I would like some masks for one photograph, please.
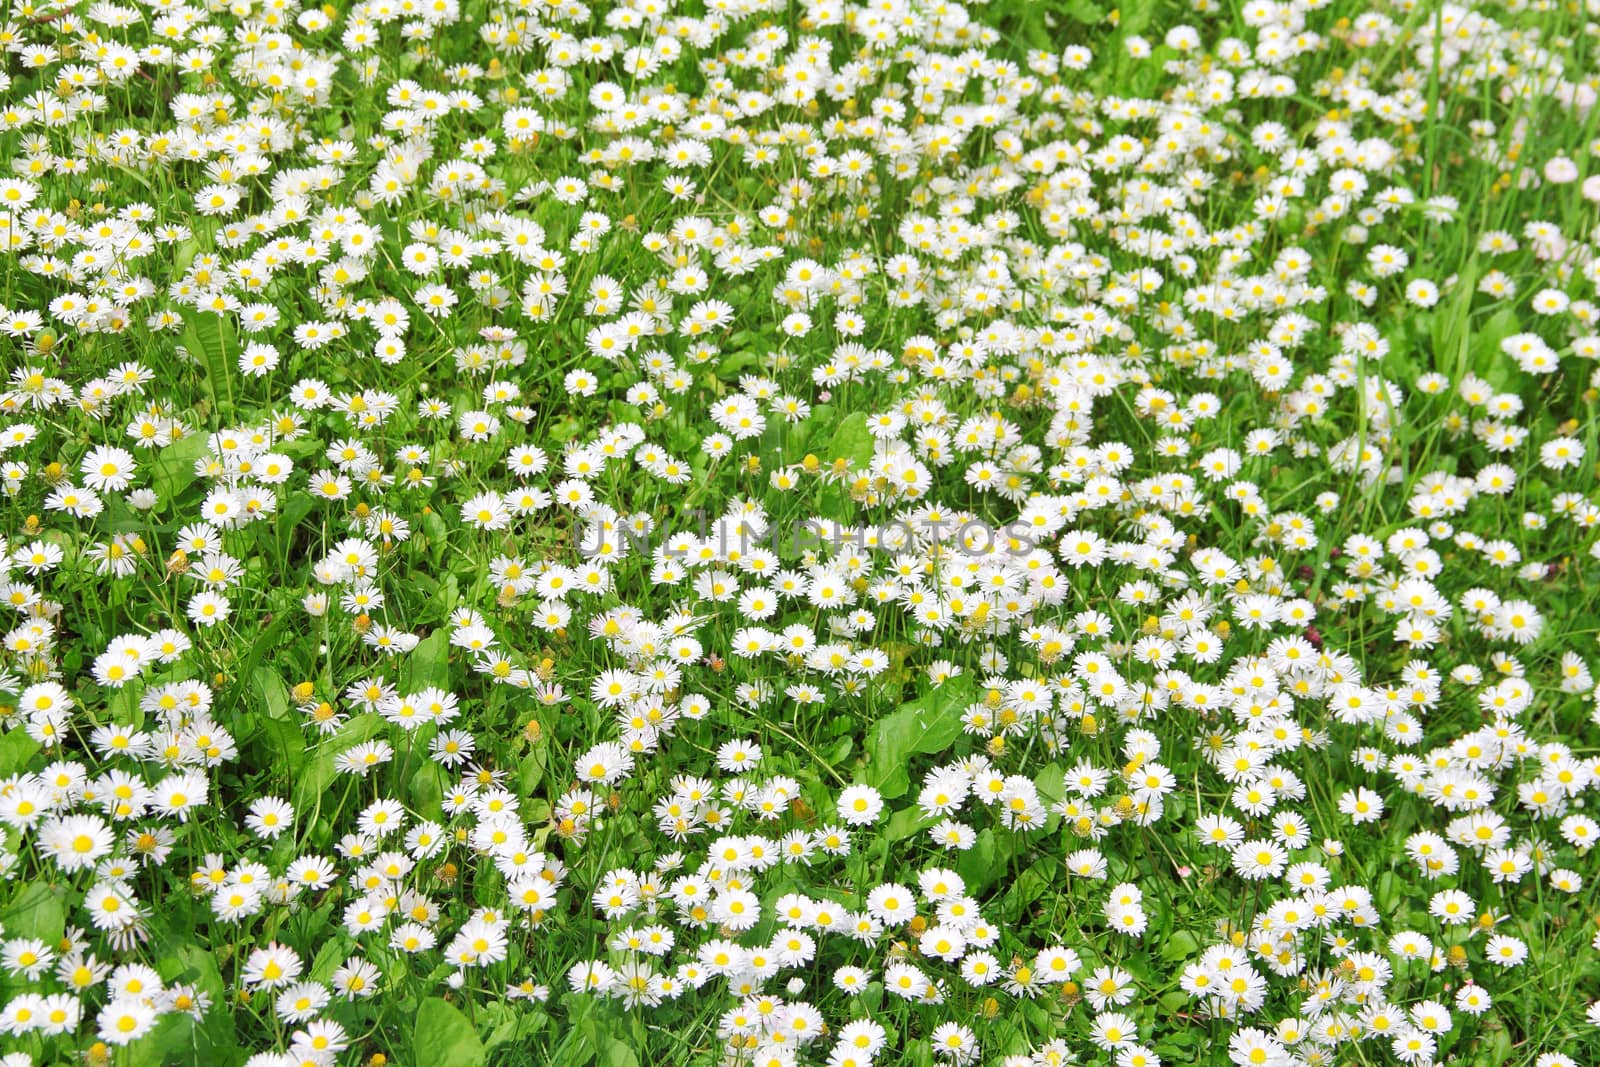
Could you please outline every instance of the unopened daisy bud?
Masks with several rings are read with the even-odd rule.
[[[169,556],[166,566],[169,573],[177,575],[185,573],[189,567],[189,557],[183,550],[177,549]]]
[[[542,740],[543,730],[541,723],[538,719],[530,719],[526,724],[523,731],[525,739],[531,744],[537,744]]]
[[[1085,713],[1080,722],[1080,733],[1086,736],[1095,736],[1098,732],[1098,722],[1094,715],[1089,713]]]

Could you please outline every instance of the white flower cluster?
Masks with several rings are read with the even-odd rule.
[[[652,1062],[771,1067],[990,1063],[1010,1067],[1502,1062],[1571,1067],[1600,1055],[1593,915],[1600,548],[1600,187],[1594,11],[1533,0],[1419,6],[1387,0],[1190,0],[1109,12],[1083,2],[359,0],[343,8],[283,0],[15,0],[0,27],[1,496],[0,815],[0,1065]]]

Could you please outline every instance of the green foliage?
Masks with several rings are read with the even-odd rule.
[[[418,1063],[448,1064],[452,1067],[479,1067],[486,1062],[486,1050],[473,1025],[457,1006],[440,997],[431,997],[422,1001],[416,1013],[412,1042],[413,1053]]]
[[[918,754],[944,753],[962,733],[961,713],[972,694],[970,681],[963,675],[945,683],[923,697],[905,704],[876,722],[869,731],[866,747],[867,759],[867,782],[877,788],[885,798],[894,799],[904,795],[908,787],[911,759]]]

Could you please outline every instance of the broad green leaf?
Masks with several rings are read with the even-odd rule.
[[[10,730],[0,737],[0,777],[6,777],[17,773],[25,767],[29,759],[38,751],[40,746],[27,733],[25,729],[19,727]]]
[[[1001,857],[1000,850],[994,831],[986,828],[978,836],[973,846],[960,854],[956,869],[966,883],[968,893],[976,895],[994,883],[1001,873]]]
[[[1090,0],[1069,0],[1059,8],[1077,22],[1087,25],[1097,24],[1106,18],[1106,10]]]
[[[413,1033],[413,1052],[416,1064],[442,1067],[477,1067],[485,1062],[486,1051],[470,1021],[458,1008],[441,998],[433,997],[423,1001],[417,1013]]]
[[[423,760],[419,763],[413,759],[405,787],[413,809],[424,816],[436,817],[440,814],[443,794],[448,781],[444,769],[430,760]]]
[[[609,404],[608,409],[615,424],[628,424],[641,425],[646,421],[643,413],[637,406],[614,400]]]
[[[867,427],[867,418],[863,412],[856,411],[849,414],[839,424],[830,440],[829,455],[823,459],[850,458],[855,470],[862,470],[869,465],[873,457],[874,441]]]
[[[65,930],[67,910],[64,890],[41,880],[27,884],[15,896],[4,912],[0,914],[0,923],[8,935],[33,937],[52,944],[60,940]]]
[[[1170,961],[1178,961],[1183,960],[1199,952],[1200,947],[1194,936],[1187,931],[1179,929],[1175,931],[1163,941],[1161,948],[1161,955],[1163,959]]]
[[[631,1046],[620,1040],[609,1036],[602,1039],[598,1063],[604,1067],[639,1067],[639,1062]]]
[[[1065,771],[1059,762],[1052,762],[1041,769],[1035,776],[1033,780],[1043,802],[1047,805],[1061,801],[1065,796]]]
[[[1518,331],[1522,323],[1515,309],[1507,307],[1494,314],[1473,336],[1473,346],[1476,350],[1474,365],[1476,372],[1497,389],[1510,391],[1515,389],[1522,372],[1513,359],[1500,350],[1501,342]]]
[[[999,912],[1001,920],[1005,922],[1017,922],[1030,905],[1052,891],[1052,878],[1058,874],[1061,860],[1052,857],[1038,860],[1022,872],[1012,881],[1000,901]]]
[[[193,1062],[196,1042],[196,1023],[190,1016],[180,1013],[171,1013],[160,1019],[153,1029],[137,1040],[129,1044],[117,1061],[132,1067],[163,1067],[167,1064]]]
[[[940,753],[951,746],[962,733],[962,712],[971,697],[971,683],[967,676],[962,675],[948,681],[924,697],[906,704],[874,725],[869,735],[867,749],[869,755],[866,781],[890,799],[904,795],[909,785],[907,766],[912,755]]]
[[[170,1017],[159,1024],[156,1030],[132,1047],[130,1060],[155,1065],[183,1062],[201,1062],[220,1065],[238,1062],[243,1056],[233,1057],[239,1048],[232,1015],[227,1006],[227,991],[214,954],[193,943],[184,943],[160,960],[156,968],[165,981],[189,983],[211,999],[211,1006],[197,1023],[183,1016]]]
[[[733,352],[723,357],[717,365],[716,372],[719,377],[731,377],[752,366],[757,362],[757,356],[753,350],[745,350]]]
[[[296,491],[288,494],[278,512],[279,516],[276,529],[286,537],[305,520],[315,508],[315,501],[308,491]]]
[[[1125,37],[1142,33],[1151,22],[1158,9],[1158,5],[1151,3],[1133,3],[1118,8],[1120,18],[1117,24],[1119,33]]]
[[[161,450],[152,467],[152,486],[164,504],[173,501],[199,477],[194,468],[196,461],[207,453],[206,437],[199,433],[192,433],[173,442]]]
[[[449,667],[448,660],[449,650],[447,633],[442,629],[437,629],[422,641],[406,656],[405,667],[409,691],[414,692],[430,686],[449,687]]]
[[[287,685],[277,673],[265,667],[260,667],[253,670],[252,678],[256,696],[261,702],[261,709],[273,718],[283,720],[290,718],[290,695]]]
[[[199,364],[205,379],[205,386],[214,406],[225,418],[231,416],[234,401],[231,375],[235,372],[231,361],[239,351],[231,321],[213,312],[190,313],[186,318],[182,335],[184,350]]]
[[[323,944],[314,957],[308,973],[310,978],[315,981],[324,982],[331,980],[333,974],[347,959],[348,947],[342,937],[332,936]]]
[[[220,1003],[226,995],[226,989],[215,956],[194,944],[186,944],[177,949],[174,960],[182,970],[164,976],[169,980],[179,980],[191,982],[199,989],[213,998],[214,1003]]]
[[[386,724],[376,713],[365,713],[352,718],[331,737],[324,740],[318,745],[303,775],[294,782],[293,803],[297,812],[308,817],[337,776],[335,765],[338,756],[347,749],[362,742],[370,740],[383,732]]]
[[[534,748],[523,757],[519,766],[519,781],[521,794],[531,797],[546,773],[548,760],[544,748]]]
[[[895,812],[885,826],[884,835],[889,842],[900,841],[912,836],[925,827],[933,825],[934,821],[932,817],[924,816],[920,808],[914,805]]]

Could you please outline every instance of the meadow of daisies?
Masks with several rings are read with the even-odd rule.
[[[0,1066],[719,1067],[1600,1064],[1600,478],[1600,2],[1583,0],[719,0],[11,0],[0,24],[0,490]]]

